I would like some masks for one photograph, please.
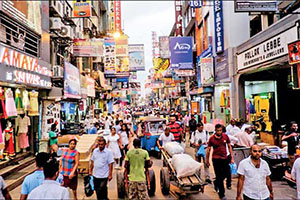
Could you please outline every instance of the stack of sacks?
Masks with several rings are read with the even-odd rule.
[[[199,170],[200,170],[202,164],[194,160],[190,155],[186,154],[177,154],[173,156],[171,162],[174,167],[175,171],[176,169],[177,176],[178,178],[185,177],[193,175]]]

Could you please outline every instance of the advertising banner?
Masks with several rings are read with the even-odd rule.
[[[115,17],[114,15],[115,19],[114,17],[115,21],[115,31],[120,32],[122,31],[121,24],[121,1],[115,0],[114,3],[114,13]]]
[[[91,11],[91,1],[83,0],[74,0],[73,3],[73,17],[78,18],[86,17],[90,17],[92,16]]]
[[[288,47],[289,63],[291,65],[300,63],[300,40],[296,40],[298,41],[293,42],[289,44],[288,43]]]
[[[87,80],[86,76],[81,75],[81,97],[83,98],[87,98]]]
[[[213,5],[214,11],[215,35],[215,49],[216,53],[219,53],[224,51],[224,38],[223,21],[223,5],[222,1],[224,0],[214,0]]]
[[[112,38],[105,38],[104,41],[104,64],[105,74],[115,74],[116,72],[116,59],[115,44],[115,40]]]
[[[209,57],[211,58],[200,58],[200,65],[201,77],[201,81],[202,85],[209,84],[214,82],[214,78],[213,65],[213,58]]]
[[[104,55],[104,40],[102,39],[74,39],[73,42],[73,52],[74,56],[83,57],[100,57]]]
[[[226,49],[223,53],[216,56],[215,57],[215,81],[220,81],[229,78],[228,57],[228,49]]]
[[[129,56],[129,65],[130,71],[144,71],[145,69],[144,51],[144,45],[142,44],[131,44],[128,46]]]
[[[68,98],[73,98],[80,99],[81,97],[81,90],[80,77],[80,73],[78,68],[71,64],[65,61],[64,64],[64,96]]]
[[[128,56],[128,36],[126,35],[121,35],[121,36],[115,39],[116,45],[116,56]]]
[[[175,36],[183,36],[182,29],[182,19],[183,21],[182,12],[182,1],[180,0],[176,0],[174,1],[175,5]]]
[[[90,97],[95,97],[95,80],[92,78],[88,76],[87,77],[87,95]]]
[[[171,68],[175,69],[184,70],[189,69],[193,69],[193,53],[192,49],[193,45],[192,37],[170,37],[170,45],[171,57],[170,61],[171,65]]]
[[[159,49],[160,57],[163,58],[170,58],[169,40],[169,37],[167,36],[160,36],[159,39]]]
[[[126,57],[116,57],[116,73],[130,72],[129,71],[129,58],[128,56]]]

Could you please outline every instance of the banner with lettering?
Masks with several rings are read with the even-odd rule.
[[[81,94],[80,73],[78,68],[71,64],[65,61],[64,64],[64,96],[68,98],[74,98],[79,99],[81,98]]]
[[[116,72],[116,57],[115,44],[115,40],[112,38],[105,38],[104,41],[104,53],[105,55],[104,60],[104,64],[105,74],[115,74]]]

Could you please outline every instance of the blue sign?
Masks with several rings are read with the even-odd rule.
[[[201,76],[200,63],[201,57],[199,56],[197,56],[197,68],[196,66],[197,74],[197,78],[198,88],[202,87],[201,86]]]
[[[193,44],[192,37],[170,37],[170,53],[171,51],[170,64],[171,68],[175,69],[186,70],[193,69],[193,52],[192,47],[193,49]]]
[[[190,0],[189,2],[189,6],[191,6],[193,8],[201,8],[202,6],[202,0],[201,1],[199,0]]]
[[[124,77],[122,78],[116,78],[116,82],[128,82],[129,80],[129,78],[128,77]]]
[[[214,15],[215,33],[215,49],[216,53],[220,53],[224,51],[224,38],[223,21],[223,9],[222,0],[214,0],[214,5],[213,3],[214,9]]]

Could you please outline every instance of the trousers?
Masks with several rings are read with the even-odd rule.
[[[108,200],[108,194],[107,190],[108,190],[107,186],[108,178],[99,178],[93,177],[94,183],[94,189],[96,192],[97,200]]]
[[[212,159],[214,170],[215,171],[216,181],[215,180],[216,185],[219,190],[219,197],[222,198],[225,196],[224,180],[227,175],[229,165],[228,164],[228,160],[226,159]]]

